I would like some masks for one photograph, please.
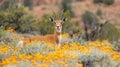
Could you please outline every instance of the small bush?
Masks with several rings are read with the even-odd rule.
[[[88,24],[88,25],[91,29],[92,27],[92,24],[96,24],[100,22],[99,21],[96,15],[93,13],[89,11],[87,11],[82,15],[82,19],[84,24]],[[89,26],[90,24],[91,26]]]
[[[103,0],[103,3],[107,5],[112,5],[114,2],[114,0]]]
[[[103,40],[109,40],[110,42],[114,41],[118,41],[118,40],[120,37],[120,32],[118,30],[113,24],[109,23],[107,24],[103,27],[103,29],[101,33],[100,39]]]
[[[93,0],[94,3],[103,3],[107,5],[112,5],[114,2],[114,0]]]
[[[74,14],[71,8],[71,4],[72,0],[62,0],[62,7],[65,11],[69,10],[70,14],[70,16],[74,16]]]
[[[4,30],[1,26],[0,29],[0,39],[4,34]]]
[[[97,35],[98,37],[98,35],[97,31],[99,30],[97,30],[99,26],[98,27],[99,23],[99,20],[95,14],[89,11],[86,11],[82,16],[83,24],[84,24],[85,38],[87,41],[92,41],[96,39],[95,35]],[[93,33],[94,31],[94,35],[92,35]]]
[[[100,18],[102,16],[102,12],[99,8],[96,13]]]
[[[0,26],[3,26],[4,25],[3,21],[4,23],[6,18],[4,11],[1,11],[0,9]]]
[[[87,1],[85,0],[75,0],[78,1]]]
[[[93,0],[94,3],[102,3],[102,0]]]
[[[24,6],[30,7],[29,8],[31,11],[33,7],[33,0],[24,0]]]

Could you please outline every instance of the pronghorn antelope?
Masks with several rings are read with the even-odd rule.
[[[65,17],[62,17],[63,10],[61,11],[60,12],[58,16],[60,16],[56,19],[52,17],[49,18],[50,22],[54,23],[54,34],[51,34],[43,36],[30,38],[25,38],[22,40],[18,42],[17,47],[21,46],[21,47],[30,42],[35,41],[40,41],[49,42],[56,45],[56,44],[60,44],[61,39],[62,27],[63,23],[67,20]]]

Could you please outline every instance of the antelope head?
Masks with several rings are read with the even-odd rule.
[[[59,16],[56,20],[54,17],[50,17],[49,19],[53,24],[54,22],[54,28],[56,32],[61,33],[62,31],[62,25],[65,24],[63,23],[67,21],[67,18],[63,17],[62,18],[63,11],[60,11]]]

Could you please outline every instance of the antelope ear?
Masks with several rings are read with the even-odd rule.
[[[66,22],[67,20],[67,18],[65,17],[63,18],[62,19],[62,23]]]
[[[54,18],[51,17],[49,18],[50,22],[54,22]]]

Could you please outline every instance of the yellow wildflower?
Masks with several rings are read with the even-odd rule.
[[[16,58],[11,58],[11,62],[12,64],[16,64],[17,62]]]
[[[33,56],[29,55],[24,58],[27,60],[31,60],[33,58],[31,57]]]
[[[38,64],[38,67],[48,67],[48,65],[46,64]]]
[[[25,54],[20,54],[18,57],[19,60],[21,60],[25,58]]]

